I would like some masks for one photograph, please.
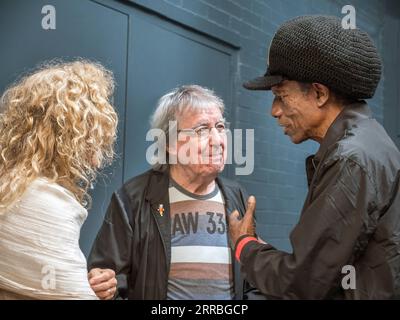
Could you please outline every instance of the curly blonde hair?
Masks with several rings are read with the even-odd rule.
[[[16,202],[32,181],[38,177],[45,177],[71,191],[82,205],[90,207],[91,199],[87,191],[95,179],[99,169],[113,161],[118,119],[116,112],[109,101],[114,89],[114,82],[112,73],[99,64],[83,60],[66,63],[55,62],[46,64],[34,73],[23,78],[7,90],[0,99],[0,213]]]

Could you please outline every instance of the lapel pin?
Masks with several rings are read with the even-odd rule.
[[[159,206],[157,210],[159,212],[160,216],[163,216],[164,212],[165,208],[164,210],[163,204],[159,204]]]

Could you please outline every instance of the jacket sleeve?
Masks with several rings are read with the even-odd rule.
[[[334,161],[326,168],[315,188],[311,203],[304,209],[299,222],[290,235],[293,250],[292,254],[277,250],[268,244],[262,244],[255,241],[248,242],[243,248],[240,254],[240,259],[242,266],[242,271],[249,282],[270,298],[297,299],[322,299],[328,297],[330,290],[341,287],[342,268],[350,262],[354,249],[360,242],[360,237],[365,235],[365,230],[368,226],[368,216],[374,209],[374,202],[377,193],[374,184],[363,168],[351,159],[339,159]]]
[[[117,280],[117,289],[116,298],[126,299],[128,294],[128,276],[130,272],[132,237],[132,228],[129,222],[127,212],[129,212],[129,201],[121,189],[113,194],[102,225],[95,240],[90,254],[88,260],[88,269],[97,268],[108,268],[115,271]]]

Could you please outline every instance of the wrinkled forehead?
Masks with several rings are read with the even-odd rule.
[[[218,106],[214,106],[216,107],[209,107],[211,108],[193,110],[190,112],[181,112],[177,117],[177,121],[182,124],[205,124],[217,122],[223,120],[223,116]]]
[[[299,83],[298,81],[290,80],[284,80],[284,81],[270,88],[273,94],[286,94],[294,90],[300,89],[299,88]]]
[[[271,87],[271,91],[275,94],[276,93],[280,93],[284,92],[287,88],[288,82],[288,80],[285,80]]]

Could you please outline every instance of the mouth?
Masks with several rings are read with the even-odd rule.
[[[204,157],[203,156],[203,161],[208,164],[218,164],[223,162],[224,157],[223,153],[218,153],[216,154],[209,154],[208,156]]]
[[[210,156],[207,158],[212,159],[222,159],[223,158],[223,154],[216,154],[212,155],[208,155]]]
[[[283,130],[285,135],[287,135],[289,130],[289,125],[281,124],[279,124],[280,128],[281,126]]]
[[[287,125],[280,123],[278,123],[279,126],[284,128],[288,126]]]

